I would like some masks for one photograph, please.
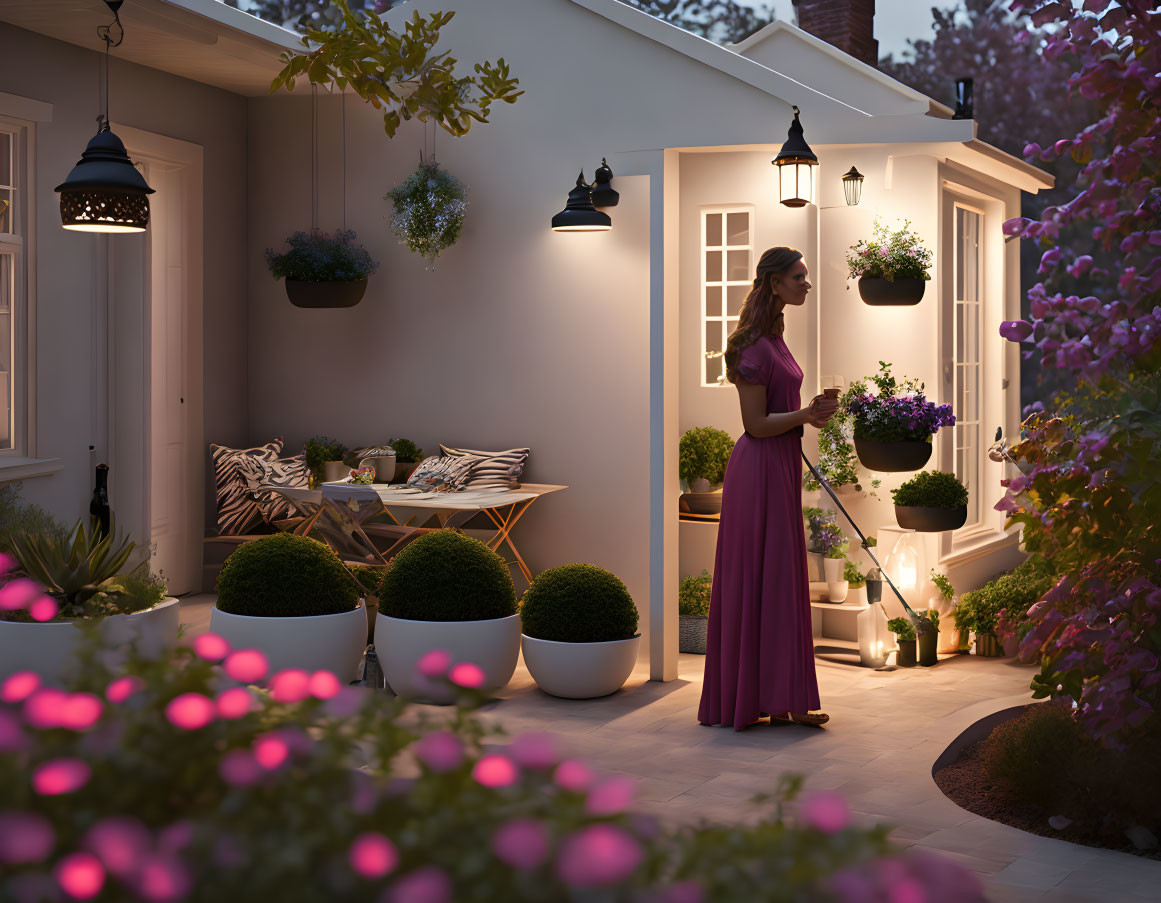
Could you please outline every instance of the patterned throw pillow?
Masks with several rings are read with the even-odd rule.
[[[286,458],[265,459],[249,457],[241,459],[239,466],[247,484],[247,489],[258,505],[262,517],[267,523],[293,516],[298,512],[292,502],[273,488],[307,488],[309,484],[309,470],[303,454]]]
[[[462,455],[445,457],[433,456],[424,459],[412,473],[407,482],[408,487],[439,491],[458,491],[468,488],[468,481],[473,469],[483,460],[475,456]]]
[[[237,449],[211,443],[211,457],[214,469],[218,531],[220,535],[242,535],[262,521],[262,516],[258,504],[250,493],[244,477],[240,469],[240,461],[247,459],[275,460],[283,448],[283,442],[280,438],[261,446],[247,449]]]
[[[482,459],[472,471],[467,485],[471,488],[508,488],[518,482],[530,452],[530,448],[518,448],[497,452],[492,452],[448,447],[440,445],[443,454],[450,457],[473,456]]]

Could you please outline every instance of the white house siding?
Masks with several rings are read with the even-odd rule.
[[[37,126],[36,187],[37,329],[37,456],[59,459],[64,467],[53,475],[26,480],[23,494],[68,521],[86,512],[92,489],[92,464],[105,458],[105,427],[99,413],[102,372],[93,328],[104,314],[106,242],[143,240],[135,236],[106,237],[62,230],[54,186],[65,178],[96,129],[98,51],[90,50],[0,23],[0,91],[52,104],[52,119]],[[246,101],[240,96],[118,59],[114,50],[110,75],[113,122],[201,145],[204,149],[204,435],[210,440],[237,444],[247,437],[246,349]],[[212,479],[206,494],[206,511],[189,512],[198,521],[212,509]],[[117,508],[116,481],[126,475],[114,473],[111,480],[114,512]],[[90,457],[89,444],[98,446]]]

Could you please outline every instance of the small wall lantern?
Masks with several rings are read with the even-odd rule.
[[[952,118],[957,120],[974,118],[974,79],[969,76],[955,79],[955,109]]]
[[[819,164],[817,157],[805,141],[803,129],[799,120],[799,107],[793,106],[794,117],[788,132],[788,137],[777,156],[772,162],[779,169],[779,198],[781,203],[790,207],[801,207],[814,202],[814,175],[813,168]]]
[[[844,195],[847,206],[853,206],[858,205],[861,198],[862,185],[865,177],[859,172],[855,166],[852,166],[842,177]]]
[[[583,169],[577,179],[575,187],[569,192],[566,207],[552,218],[551,225],[553,230],[563,232],[598,231],[609,231],[612,225],[609,215],[596,209],[594,205],[593,188],[584,180]]]
[[[619,199],[619,194],[611,185],[613,173],[605,158],[602,158],[602,163],[595,173],[591,196],[593,206],[597,208],[605,208],[617,206]]]

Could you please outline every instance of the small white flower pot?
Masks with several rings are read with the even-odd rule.
[[[829,602],[836,603],[841,603],[846,600],[849,590],[849,585],[846,580],[833,582],[827,581],[827,597]]]
[[[861,606],[868,604],[867,592],[865,583],[861,586],[856,588],[850,587],[848,582],[848,591],[846,595],[845,601],[852,604]]]
[[[210,631],[222,636],[236,649],[253,648],[265,653],[271,674],[287,668],[299,668],[307,671],[326,670],[332,672],[344,685],[355,679],[361,657],[366,645],[367,619],[364,603],[360,600],[356,609],[336,614],[290,617],[260,617],[226,613],[215,607],[211,612]]]
[[[619,690],[632,672],[637,660],[640,643],[640,635],[624,640],[603,642],[576,643],[545,640],[522,635],[525,664],[541,689],[552,696],[579,699],[607,696]]]
[[[20,671],[35,671],[46,684],[61,686],[73,671],[78,647],[84,637],[83,622],[70,621],[35,623],[0,621],[0,680]],[[143,655],[154,657],[177,642],[180,614],[179,601],[170,596],[153,608],[131,614],[110,616],[99,622],[99,631],[110,648],[124,649],[132,642]]]
[[[493,692],[507,685],[515,671],[519,655],[521,638],[519,614],[493,619],[465,621],[424,621],[392,618],[380,612],[375,623],[375,647],[387,684],[397,695],[416,701],[446,705],[454,702],[457,694],[456,688],[443,682],[424,679],[416,671],[417,662],[429,651],[444,650],[450,654],[453,663],[470,662],[480,667],[485,677],[483,689]]]
[[[848,582],[842,578],[846,559],[824,558],[823,562],[825,579],[827,584],[827,597],[829,602],[841,603],[846,599],[848,591]]]

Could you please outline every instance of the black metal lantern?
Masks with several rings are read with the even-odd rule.
[[[615,207],[619,201],[619,193],[611,185],[613,173],[605,158],[602,158],[602,163],[595,173],[591,196],[593,206],[597,208]]]
[[[108,105],[108,53],[111,48],[120,44],[124,36],[118,12],[124,0],[104,0],[114,16],[114,23],[98,28],[98,35],[106,44],[105,91],[106,110],[98,118],[99,126],[97,134],[91,139],[81,157],[64,182],[54,188],[60,195],[61,225],[66,229],[78,231],[116,233],[141,232],[147,228],[149,219],[149,194],[154,193],[132,163],[123,143],[109,128]],[[120,31],[115,42],[109,33],[114,26]]]
[[[857,206],[861,198],[862,185],[864,178],[854,165],[842,176],[843,187],[845,200],[848,206]]]
[[[952,118],[957,120],[974,118],[974,79],[969,76],[955,79],[955,110]]]
[[[551,223],[553,230],[564,232],[597,231],[609,231],[612,225],[611,217],[593,207],[592,190],[585,180],[582,171],[579,175],[575,186],[569,193],[565,209],[553,217]]]
[[[788,137],[773,163],[779,170],[779,199],[782,204],[791,207],[801,207],[814,202],[814,175],[813,168],[819,164],[817,157],[805,141],[803,129],[799,120],[799,107],[793,106],[794,117],[788,132]]]

